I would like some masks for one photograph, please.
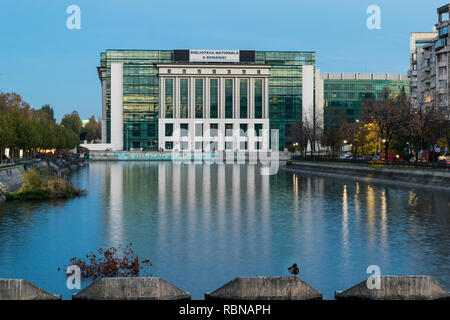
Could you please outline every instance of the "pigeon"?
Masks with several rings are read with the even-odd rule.
[[[295,263],[290,267],[288,269],[289,273],[295,276],[299,273],[299,269],[296,263]]]

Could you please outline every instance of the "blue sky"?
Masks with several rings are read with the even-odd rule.
[[[47,103],[53,107],[58,120],[65,114],[77,109],[82,118],[101,115],[101,89],[96,70],[100,53],[106,49],[172,49],[177,48],[212,49],[296,50],[316,51],[317,65],[323,72],[406,73],[409,66],[409,36],[412,31],[430,31],[437,20],[436,8],[445,5],[446,1],[424,0],[307,0],[229,0],[225,1],[203,0],[69,0],[0,0],[0,92],[16,91],[35,108]],[[366,28],[367,6],[377,4],[381,9],[381,30],[370,30]],[[65,10],[73,3],[81,8],[81,30],[70,30],[65,26],[68,15]]]

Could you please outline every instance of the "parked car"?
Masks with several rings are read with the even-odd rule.
[[[435,151],[429,151],[427,150],[422,152],[421,158],[425,159],[427,161],[436,161],[438,160],[438,156],[439,154]]]
[[[410,157],[409,162],[414,162],[416,161],[416,157],[415,156],[411,158]],[[419,157],[418,162],[428,162],[424,159]]]
[[[444,154],[440,156],[439,156],[438,160],[440,163],[444,163],[448,165],[450,165],[450,153],[446,153]]]
[[[438,160],[443,161],[450,161],[450,153],[446,153],[444,154],[440,156],[439,156]]]
[[[404,161],[404,159],[403,159],[398,155],[400,154],[394,153],[388,153],[387,160],[392,161]],[[386,159],[385,154],[386,153],[381,153],[381,160],[385,160]]]

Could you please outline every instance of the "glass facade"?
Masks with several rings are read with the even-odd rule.
[[[168,118],[173,118],[174,116],[174,109],[173,88],[173,80],[174,79],[170,78],[169,79],[165,79],[165,117]]]
[[[263,103],[262,98],[263,100],[262,93],[262,80],[260,79],[255,79],[254,90],[254,94],[255,102],[254,100],[255,110],[255,118],[260,119],[263,117],[262,105]]]
[[[218,118],[218,102],[219,104],[218,97],[218,90],[219,88],[218,83],[218,79],[210,79],[210,118]]]
[[[387,88],[392,95],[397,95],[403,93],[409,95],[410,91],[409,86],[409,80],[361,80],[325,79],[324,82],[324,130],[338,129],[345,122],[354,122],[360,119],[361,105],[361,101],[369,99],[383,99]]]
[[[225,118],[233,118],[233,79],[225,79]]]
[[[188,79],[180,79],[180,118],[187,118],[189,117],[188,108],[189,97],[188,92]]]
[[[203,118],[203,79],[195,79],[195,118]]]
[[[154,149],[158,149],[158,123],[159,101],[159,83],[157,63],[169,63],[173,61],[173,52],[170,50],[108,50],[100,54],[100,68],[106,70],[106,111],[107,143],[111,143],[111,136],[110,132],[111,128],[111,114],[110,110],[111,104],[111,63],[123,63],[123,101],[124,149],[137,148]]]
[[[248,80],[246,79],[241,79],[240,82],[240,117],[241,119],[248,118],[248,111],[247,113],[248,107]]]
[[[315,52],[301,51],[256,51],[256,63],[261,64],[267,64],[271,65],[269,82],[269,109],[270,129],[279,129],[280,150],[293,142],[288,135],[288,127],[293,122],[301,121],[302,113],[302,65],[311,65],[315,66],[316,60],[316,56]]]
[[[124,129],[124,149],[128,149],[134,146],[151,149],[157,149],[158,141],[159,83],[157,63],[173,63],[173,50],[108,50],[100,54],[100,67],[106,71],[106,105],[107,143],[111,143],[110,132],[110,104],[111,94],[110,89],[111,63],[123,63],[124,75],[123,79],[124,109],[123,115]],[[280,144],[282,148],[291,142],[290,137],[286,136],[287,128],[292,122],[301,120],[302,108],[302,65],[315,65],[315,52],[287,51],[255,51],[255,62],[250,64],[266,64],[271,66],[269,82],[269,116],[271,129],[279,129]],[[204,118],[204,83],[198,84],[202,88],[197,90],[197,84],[195,80],[194,115],[189,115],[189,79],[180,79],[180,87],[178,94],[181,118],[196,117]],[[217,79],[210,79],[211,87],[209,97],[211,103],[210,118],[218,118],[219,84]],[[225,79],[225,118],[233,119],[233,79]],[[175,81],[162,84],[168,86],[172,85],[172,97],[165,95],[165,102],[170,101],[173,115]],[[242,118],[246,110],[243,97],[240,95],[238,107]],[[261,118],[263,103],[261,102]],[[240,83],[236,85],[245,85]]]

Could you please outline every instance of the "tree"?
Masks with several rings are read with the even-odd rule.
[[[411,139],[414,146],[416,164],[419,157],[419,150],[422,150],[428,146],[433,150],[441,136],[445,137],[448,133],[449,130],[446,116],[439,104],[436,100],[432,102],[427,102],[427,98],[424,96],[420,96],[416,105],[410,109],[409,115],[406,123],[405,132]]]
[[[96,121],[95,116],[92,115],[89,121],[81,131],[82,134],[85,134],[85,139],[89,141],[91,141],[102,138],[101,137],[101,123],[100,121]]]
[[[22,150],[27,154],[35,154],[37,149],[42,148],[46,149],[53,148],[58,148],[63,149],[72,148],[79,144],[79,136],[69,129],[55,123],[52,115],[53,111],[50,106],[46,105],[38,110],[32,109],[29,104],[22,100],[21,96],[15,93],[0,93],[0,158],[2,158],[4,153],[4,148],[10,148],[11,159]]]
[[[305,134],[310,146],[311,157],[316,150],[316,148],[320,141],[321,141],[323,121],[322,121],[324,115],[318,112],[311,111],[313,112],[304,112],[302,115],[302,121],[303,133]],[[307,110],[313,110],[311,108]]]
[[[333,129],[327,130],[325,131],[321,138],[321,144],[330,148],[331,148],[331,152],[332,156],[336,156],[341,149],[343,144],[343,139],[341,130],[340,130],[336,128],[331,128]]]
[[[362,118],[365,123],[375,123],[378,131],[378,135],[382,141],[386,162],[388,159],[389,148],[393,138],[395,129],[400,126],[403,125],[401,120],[405,118],[405,113],[409,112],[410,108],[410,102],[404,93],[397,96],[390,95],[389,91],[385,90],[384,98],[381,100],[370,99],[366,101],[362,101]]]
[[[56,122],[55,118],[54,117],[54,111],[49,104],[46,104],[42,106],[41,109],[38,110],[41,114],[43,116],[49,120],[50,121],[54,123]]]
[[[303,126],[301,122],[299,121],[295,121],[297,122],[293,122],[289,125],[288,130],[289,135],[292,139],[292,143],[297,145],[301,152],[305,154],[306,156],[306,152],[308,143],[308,139]]]
[[[81,133],[82,123],[82,122],[77,111],[74,111],[70,114],[68,114],[64,115],[61,121],[61,125],[66,128],[72,130],[75,134],[79,135]]]

